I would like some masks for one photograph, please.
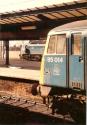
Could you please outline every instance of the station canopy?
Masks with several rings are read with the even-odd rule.
[[[11,31],[16,31],[33,30],[37,29],[41,30],[47,29],[51,29],[57,26],[58,25],[64,24],[64,23],[77,20],[86,19],[87,19],[87,0],[17,0],[0,0],[0,18],[1,32]]]

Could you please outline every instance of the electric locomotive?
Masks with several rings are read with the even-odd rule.
[[[55,28],[51,30],[48,34],[47,40],[44,53],[43,56],[41,66],[40,81],[39,86],[36,86],[37,89],[39,93],[44,99],[44,103],[48,103],[50,105],[48,106],[52,108],[52,114],[58,113],[60,112],[63,114],[70,113],[73,118],[77,121],[83,121],[87,118],[85,118],[86,114],[86,95],[87,75],[87,20],[81,20],[83,21],[78,21],[63,25]]]
[[[28,45],[22,45],[20,53],[19,57],[20,55],[20,59],[21,58],[25,59],[30,60],[33,58],[38,59],[36,60],[41,60],[42,56],[45,46],[45,44],[28,44],[30,45],[26,44]]]

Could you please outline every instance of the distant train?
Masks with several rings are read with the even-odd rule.
[[[55,28],[48,33],[48,35],[44,53],[43,56],[41,66],[40,81],[38,86],[36,86],[36,88],[40,95],[44,98],[44,102],[49,104],[52,109],[52,113],[54,114],[58,112],[59,114],[60,112],[63,114],[69,113],[76,121],[85,121],[86,113],[86,99],[87,79],[87,20],[81,20],[83,21],[78,21],[63,25]],[[49,101],[47,103],[47,97]],[[35,90],[35,85],[34,88]]]
[[[31,44],[25,45],[25,44],[21,46],[20,54],[20,58],[23,59],[31,60],[32,59],[41,60],[44,50],[45,46],[45,44]]]

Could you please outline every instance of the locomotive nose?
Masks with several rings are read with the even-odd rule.
[[[43,97],[47,97],[49,94],[52,88],[51,87],[39,85],[38,83],[34,83],[32,86],[31,91],[32,95],[37,96],[35,95],[39,95]]]

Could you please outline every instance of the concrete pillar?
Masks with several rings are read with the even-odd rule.
[[[5,42],[6,54],[6,58],[5,63],[8,67],[9,63],[9,40],[3,41]]]

